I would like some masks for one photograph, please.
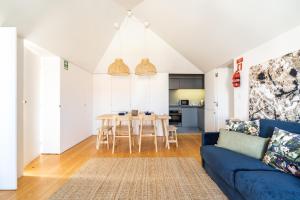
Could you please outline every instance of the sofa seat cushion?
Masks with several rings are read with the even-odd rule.
[[[222,148],[212,145],[208,145],[201,148],[202,157],[205,163],[206,163],[211,167],[213,171],[219,175],[229,186],[234,187],[235,183],[235,173],[240,170],[258,170],[273,171],[277,171],[277,170],[265,164],[259,160],[238,153]]]
[[[235,187],[245,199],[253,200],[251,199],[262,200],[293,200],[300,199],[300,179],[294,176],[287,174],[281,172],[277,170],[278,171],[238,171],[235,176]]]

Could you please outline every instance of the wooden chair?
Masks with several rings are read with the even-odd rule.
[[[100,124],[101,122],[101,126],[98,130],[96,145],[96,149],[99,150],[100,144],[105,144],[107,145],[107,149],[109,149],[109,135],[112,134],[113,128],[112,124],[112,119],[104,117],[103,118],[99,118]]]
[[[157,132],[156,127],[157,129],[156,122],[156,115],[152,114],[154,115],[141,115],[140,118],[139,135],[139,152],[141,152],[142,141],[142,137],[154,137],[154,142],[156,153],[157,151]]]
[[[177,130],[177,127],[173,126],[174,125],[169,125],[167,128],[167,135],[166,140],[168,149],[170,149],[170,144],[172,143],[176,143],[176,147],[178,148]]]
[[[165,115],[159,115],[158,118],[161,122],[163,133],[163,142],[165,142],[165,147],[167,148],[169,147],[168,138],[168,133],[169,135],[168,129],[169,119],[172,118],[168,115],[164,114]]]
[[[132,151],[132,143],[134,146],[134,142],[132,140],[132,133],[133,133],[131,116],[129,115],[125,115],[123,116],[116,116],[115,121],[115,129],[113,132],[113,144],[112,153],[114,153],[116,142],[116,138],[128,138],[129,144],[129,150],[131,155]]]

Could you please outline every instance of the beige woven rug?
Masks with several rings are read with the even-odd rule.
[[[199,163],[193,158],[164,158],[99,158],[90,160],[63,186],[49,199],[54,200],[79,200],[102,199],[165,199],[171,200],[176,199],[193,199],[212,200],[227,199],[217,186],[208,176],[204,171]]]

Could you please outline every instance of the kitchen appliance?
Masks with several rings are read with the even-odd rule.
[[[180,105],[189,105],[189,100],[180,100]]]
[[[170,115],[169,123],[170,125],[181,126],[182,126],[182,114],[181,109],[173,109],[169,111],[169,117]]]

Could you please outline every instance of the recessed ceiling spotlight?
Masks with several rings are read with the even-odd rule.
[[[133,11],[129,10],[127,12],[128,17],[131,17],[132,16],[132,12]]]
[[[150,22],[149,21],[145,21],[144,24],[145,28],[148,28],[150,26]]]
[[[118,30],[120,27],[119,23],[117,22],[114,23],[114,28]]]

